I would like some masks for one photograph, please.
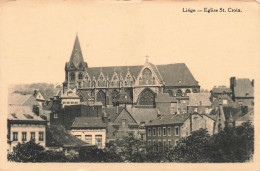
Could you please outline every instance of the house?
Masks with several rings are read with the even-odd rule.
[[[209,114],[211,110],[211,103],[210,98],[211,94],[209,93],[190,93],[188,94],[189,98],[188,113],[191,113],[196,112],[200,114]]]
[[[79,149],[82,148],[87,148],[92,146],[81,140],[77,138],[64,128],[64,126],[60,125],[49,125],[51,126],[47,127],[46,138],[46,149],[49,150],[58,151],[62,151],[66,154],[64,155],[76,155],[79,153]]]
[[[217,115],[216,116],[216,121],[214,130],[214,134],[219,132],[225,128],[226,127],[232,127],[241,125],[242,123],[247,121],[252,122],[253,122],[254,118],[254,109],[255,108],[246,106],[230,107],[226,107],[221,104],[219,104],[219,106],[210,113]],[[212,116],[211,114],[210,116]]]
[[[102,149],[105,147],[106,139],[106,133],[107,123],[105,123],[102,117],[76,117],[71,127],[69,128],[71,128],[70,132],[76,137],[81,140],[86,142],[86,143],[91,145],[95,145],[99,148],[103,148]]]
[[[210,91],[211,95],[211,101],[213,101],[219,97],[220,96],[227,96],[231,98],[232,98],[232,90],[229,88],[225,86],[220,86],[216,87],[216,86]]]
[[[61,93],[60,100],[61,98],[61,102],[63,109],[66,106],[76,105],[80,104],[81,99],[79,95],[78,96],[76,88],[72,89],[68,89],[65,91],[62,90]]]
[[[189,103],[189,96],[187,96],[187,94],[184,96],[179,96],[173,97],[168,94],[168,93],[161,93],[160,95],[159,93],[155,99],[156,107],[158,110],[159,115],[162,114],[182,114],[187,113],[187,107]]]
[[[39,105],[42,106],[47,105],[50,100],[50,99],[59,94],[59,90],[55,90],[47,88],[48,89],[39,90],[35,90],[35,97]]]
[[[239,107],[239,106],[238,102],[235,102],[231,99],[233,98],[227,95],[219,95],[218,97],[213,100],[212,105],[212,109],[214,109],[218,107],[220,103],[221,104],[222,104],[223,107],[235,107],[233,108]]]
[[[131,98],[131,105],[142,107],[155,107],[155,98],[157,94],[163,93],[168,93],[172,96],[183,96],[187,93],[194,92],[199,92],[200,87],[199,85],[188,68],[184,63],[157,65],[152,64],[147,59],[143,65],[131,66],[96,67],[89,67],[86,61],[84,61],[78,36],[76,37],[70,59],[65,65],[65,80],[63,84],[63,92],[67,92],[69,90],[77,89],[77,93],[82,97],[82,101],[86,101],[93,99],[96,101],[102,102],[103,106],[113,105],[113,100],[123,89]]]
[[[157,110],[154,108],[136,108],[131,106],[127,106],[119,109],[121,110],[117,113],[115,113],[115,110],[108,110],[104,109],[105,112],[108,118],[108,128],[107,141],[113,141],[117,139],[121,139],[125,136],[132,136],[139,139],[144,140],[146,139],[145,130],[145,125],[151,121],[152,120],[157,118]]]
[[[160,117],[152,121],[145,126],[146,128],[146,137],[147,144],[156,147],[161,147],[159,146],[168,147],[175,146],[181,138],[188,136],[194,131],[201,129],[199,128],[207,129],[210,135],[214,134],[213,133],[215,120],[214,118],[209,116],[210,115],[194,113],[192,114],[187,114],[167,115],[163,115]]]
[[[86,103],[82,102],[81,104],[65,106],[66,107],[62,108],[58,100],[53,106],[52,110],[53,110],[50,115],[50,124],[60,124],[64,126],[65,126],[66,129],[69,129],[76,117],[103,117],[102,104],[101,102],[92,102]]]
[[[231,77],[230,80],[230,87],[232,91],[232,95],[233,101],[235,101],[239,103],[239,105],[244,106],[254,106],[254,80],[251,81],[250,79],[246,78],[241,79],[236,79],[236,77]]]
[[[8,104],[11,106],[28,106],[32,107],[36,105],[38,105],[38,103],[34,97],[33,95],[28,95],[30,94],[26,95],[17,93],[11,93],[13,94],[9,95],[8,100]]]
[[[46,129],[47,121],[36,115],[29,106],[9,106],[8,111],[8,117],[7,121],[8,129],[8,134],[9,152],[12,152],[14,147],[19,143],[24,143],[33,140],[37,143],[38,143],[44,147],[45,147],[46,143]]]

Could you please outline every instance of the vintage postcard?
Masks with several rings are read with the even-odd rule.
[[[84,0],[72,1],[67,0],[41,1],[30,0],[26,1],[0,1],[0,47],[1,141],[0,170],[33,170],[37,169],[50,170],[105,170],[110,169],[131,170],[135,169],[156,170],[189,170],[193,169],[212,170],[259,170],[258,150],[259,138],[258,128],[259,116],[254,112],[259,110],[260,48],[260,4],[256,1],[146,1],[97,0],[93,1]]]

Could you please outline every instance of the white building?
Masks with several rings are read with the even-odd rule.
[[[104,123],[101,117],[76,117],[71,127],[71,134],[91,145],[95,145],[99,148],[103,148],[105,147],[106,137],[106,132],[107,124]]]
[[[31,140],[34,140],[37,144],[38,142],[41,146],[45,147],[46,143],[46,129],[47,121],[44,120],[40,117],[35,114],[29,106],[9,106],[9,112],[7,121],[8,123],[8,139],[9,147],[8,152],[12,152],[14,147],[19,143],[25,143]]]

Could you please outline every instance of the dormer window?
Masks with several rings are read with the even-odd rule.
[[[68,91],[70,92],[67,92],[67,96],[72,96],[73,92],[72,91]]]

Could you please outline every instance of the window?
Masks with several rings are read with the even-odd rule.
[[[26,141],[27,139],[27,133],[26,132],[22,132],[22,141]]]
[[[153,128],[153,136],[156,136],[156,128]]]
[[[175,136],[179,136],[179,127],[177,125],[175,128]]]
[[[158,136],[161,136],[161,127],[159,127],[158,130]]]
[[[76,138],[77,136],[77,138],[81,139],[81,135],[75,135]]]
[[[224,104],[227,104],[227,100],[225,99],[224,98],[222,103]]]
[[[44,139],[44,132],[39,132],[39,141],[43,141]]]
[[[166,140],[163,140],[163,146],[166,147]]]
[[[128,133],[129,138],[130,137],[134,137],[134,135],[131,131],[130,133]]]
[[[148,140],[148,145],[151,146],[151,142],[152,141]]]
[[[151,136],[151,130],[152,129],[148,128],[148,136]]]
[[[175,140],[175,145],[177,145],[179,140]]]
[[[96,135],[95,138],[95,145],[97,145],[97,147],[102,147],[102,135]]]
[[[31,140],[35,140],[35,132],[31,132]]]
[[[205,114],[209,114],[209,108],[205,108]]]
[[[71,102],[71,104],[74,104],[74,102]]]
[[[139,139],[144,140],[144,134],[140,134],[141,138]]]
[[[126,119],[122,119],[122,127],[125,127],[126,125]]]
[[[163,136],[166,136],[166,127],[163,127]]]
[[[54,118],[59,118],[58,113],[54,113]]]
[[[156,140],[153,140],[153,144],[155,147],[156,143]]]
[[[85,142],[89,144],[92,144],[92,135],[85,135]]]
[[[18,141],[18,132],[13,132],[13,141]]]
[[[171,136],[171,127],[168,127],[168,136]]]
[[[196,106],[194,109],[194,112],[198,112],[198,108]]]
[[[171,140],[168,140],[168,145],[170,148],[171,144]]]

